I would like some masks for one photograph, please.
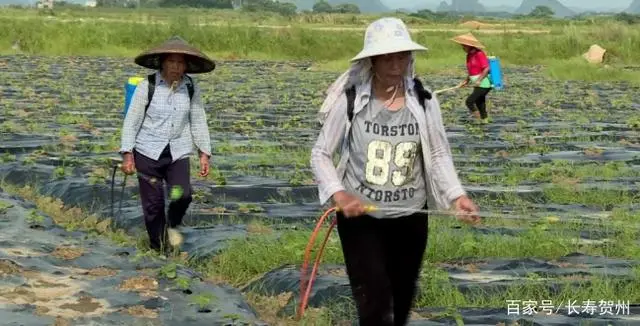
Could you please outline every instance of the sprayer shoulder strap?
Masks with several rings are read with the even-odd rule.
[[[187,77],[188,81],[186,85],[187,87],[190,101],[192,100],[195,90],[194,91],[194,86],[193,81],[191,77],[187,75],[184,75]]]
[[[148,82],[148,97],[147,102],[145,108],[145,112],[147,111],[154,94],[156,81],[156,74],[154,73],[155,74],[150,74],[147,76]],[[184,75],[187,77],[188,81],[186,86],[187,86],[188,91],[189,95],[189,99],[192,100],[194,93],[194,88],[193,81],[191,77],[187,75]]]
[[[432,97],[431,93],[425,89],[422,83],[418,78],[414,78],[414,90],[417,95],[419,102],[424,109],[426,109],[425,104],[425,100],[430,100]],[[353,117],[354,105],[356,93],[355,84],[345,90],[345,92],[347,99],[347,112],[349,121],[352,121]]]
[[[154,74],[150,74],[147,76],[148,82],[148,97],[147,102],[145,106],[145,112],[147,112],[149,106],[154,94],[156,79],[156,75]]]

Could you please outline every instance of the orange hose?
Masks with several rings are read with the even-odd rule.
[[[308,303],[308,301],[314,280],[317,273],[318,268],[324,251],[325,246],[333,229],[338,221],[335,218],[331,224],[327,232],[318,254],[317,254],[315,262],[309,278],[308,284],[306,288],[306,292],[304,294],[304,300],[301,301],[302,305],[301,313],[300,317],[302,317],[302,313],[303,313]]]
[[[301,270],[300,289],[300,304],[297,316],[299,321],[302,317],[306,308],[311,289],[326,243],[327,242],[331,232],[337,223],[336,219],[333,220],[329,228],[319,251],[316,257],[314,265],[311,274],[308,279],[306,274],[311,254],[311,249],[315,241],[317,235],[324,221],[330,214],[336,210],[336,206],[326,210],[317,223],[312,233],[306,248],[303,263]]]

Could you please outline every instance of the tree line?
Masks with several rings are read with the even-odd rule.
[[[239,9],[254,12],[274,12],[286,15],[295,15],[298,9],[294,3],[284,1],[270,0],[97,0],[96,7],[127,7],[132,8],[139,7],[161,7],[174,8],[178,7],[193,8]],[[322,0],[315,3],[312,11],[315,13],[361,13],[358,5],[347,3],[333,6],[326,1]]]

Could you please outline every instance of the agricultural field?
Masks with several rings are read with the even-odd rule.
[[[215,73],[194,76],[202,88],[214,150],[211,175],[205,179],[196,176],[197,161],[193,159],[194,202],[184,222],[188,225],[182,253],[162,258],[148,251],[135,179],[113,170],[113,159],[119,147],[125,81],[130,76],[147,74],[127,57],[109,55],[60,54],[46,37],[29,35],[23,23],[15,22],[13,32],[24,27],[22,40],[44,54],[22,53],[0,55],[1,96],[0,137],[0,224],[0,317],[10,325],[86,325],[91,321],[105,325],[347,325],[355,316],[337,235],[331,235],[303,322],[294,321],[299,297],[300,266],[311,230],[322,213],[309,166],[310,150],[319,129],[315,116],[326,88],[340,73],[331,62],[340,62],[339,51],[356,52],[362,35],[351,33],[355,44],[339,43],[322,58],[248,59],[219,59]],[[640,219],[638,193],[640,170],[640,108],[636,53],[626,52],[624,43],[615,49],[621,64],[606,71],[575,63],[588,71],[579,75],[560,64],[572,56],[551,59],[557,70],[511,60],[505,65],[506,89],[489,93],[491,124],[470,124],[464,102],[468,89],[438,95],[456,166],[467,190],[480,207],[484,218],[481,226],[469,227],[446,215],[431,215],[429,242],[411,325],[447,325],[454,323],[496,325],[630,325],[638,322],[640,295]],[[436,41],[435,62],[452,64],[443,69],[430,69],[426,58],[419,67],[419,76],[431,90],[450,87],[463,77],[460,54],[448,59]],[[546,49],[545,56],[565,50],[563,40],[546,36],[558,47]],[[108,45],[118,44],[128,53],[134,49],[107,34]],[[486,43],[499,45],[507,36],[491,35]],[[526,50],[513,45],[505,55],[515,57]],[[80,52],[94,44],[85,35],[84,44]],[[209,36],[196,33],[192,38],[206,41]],[[316,44],[337,39],[330,34]],[[291,44],[293,54],[303,47]],[[10,18],[1,18],[0,25],[10,23]],[[416,38],[434,38],[428,32]],[[61,30],[64,23],[50,25]]]

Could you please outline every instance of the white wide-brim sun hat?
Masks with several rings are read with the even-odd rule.
[[[392,17],[384,17],[373,22],[367,27],[364,38],[364,45],[362,51],[350,60],[351,62],[374,56],[407,51],[427,51],[428,49],[412,40],[408,29],[402,20]]]

